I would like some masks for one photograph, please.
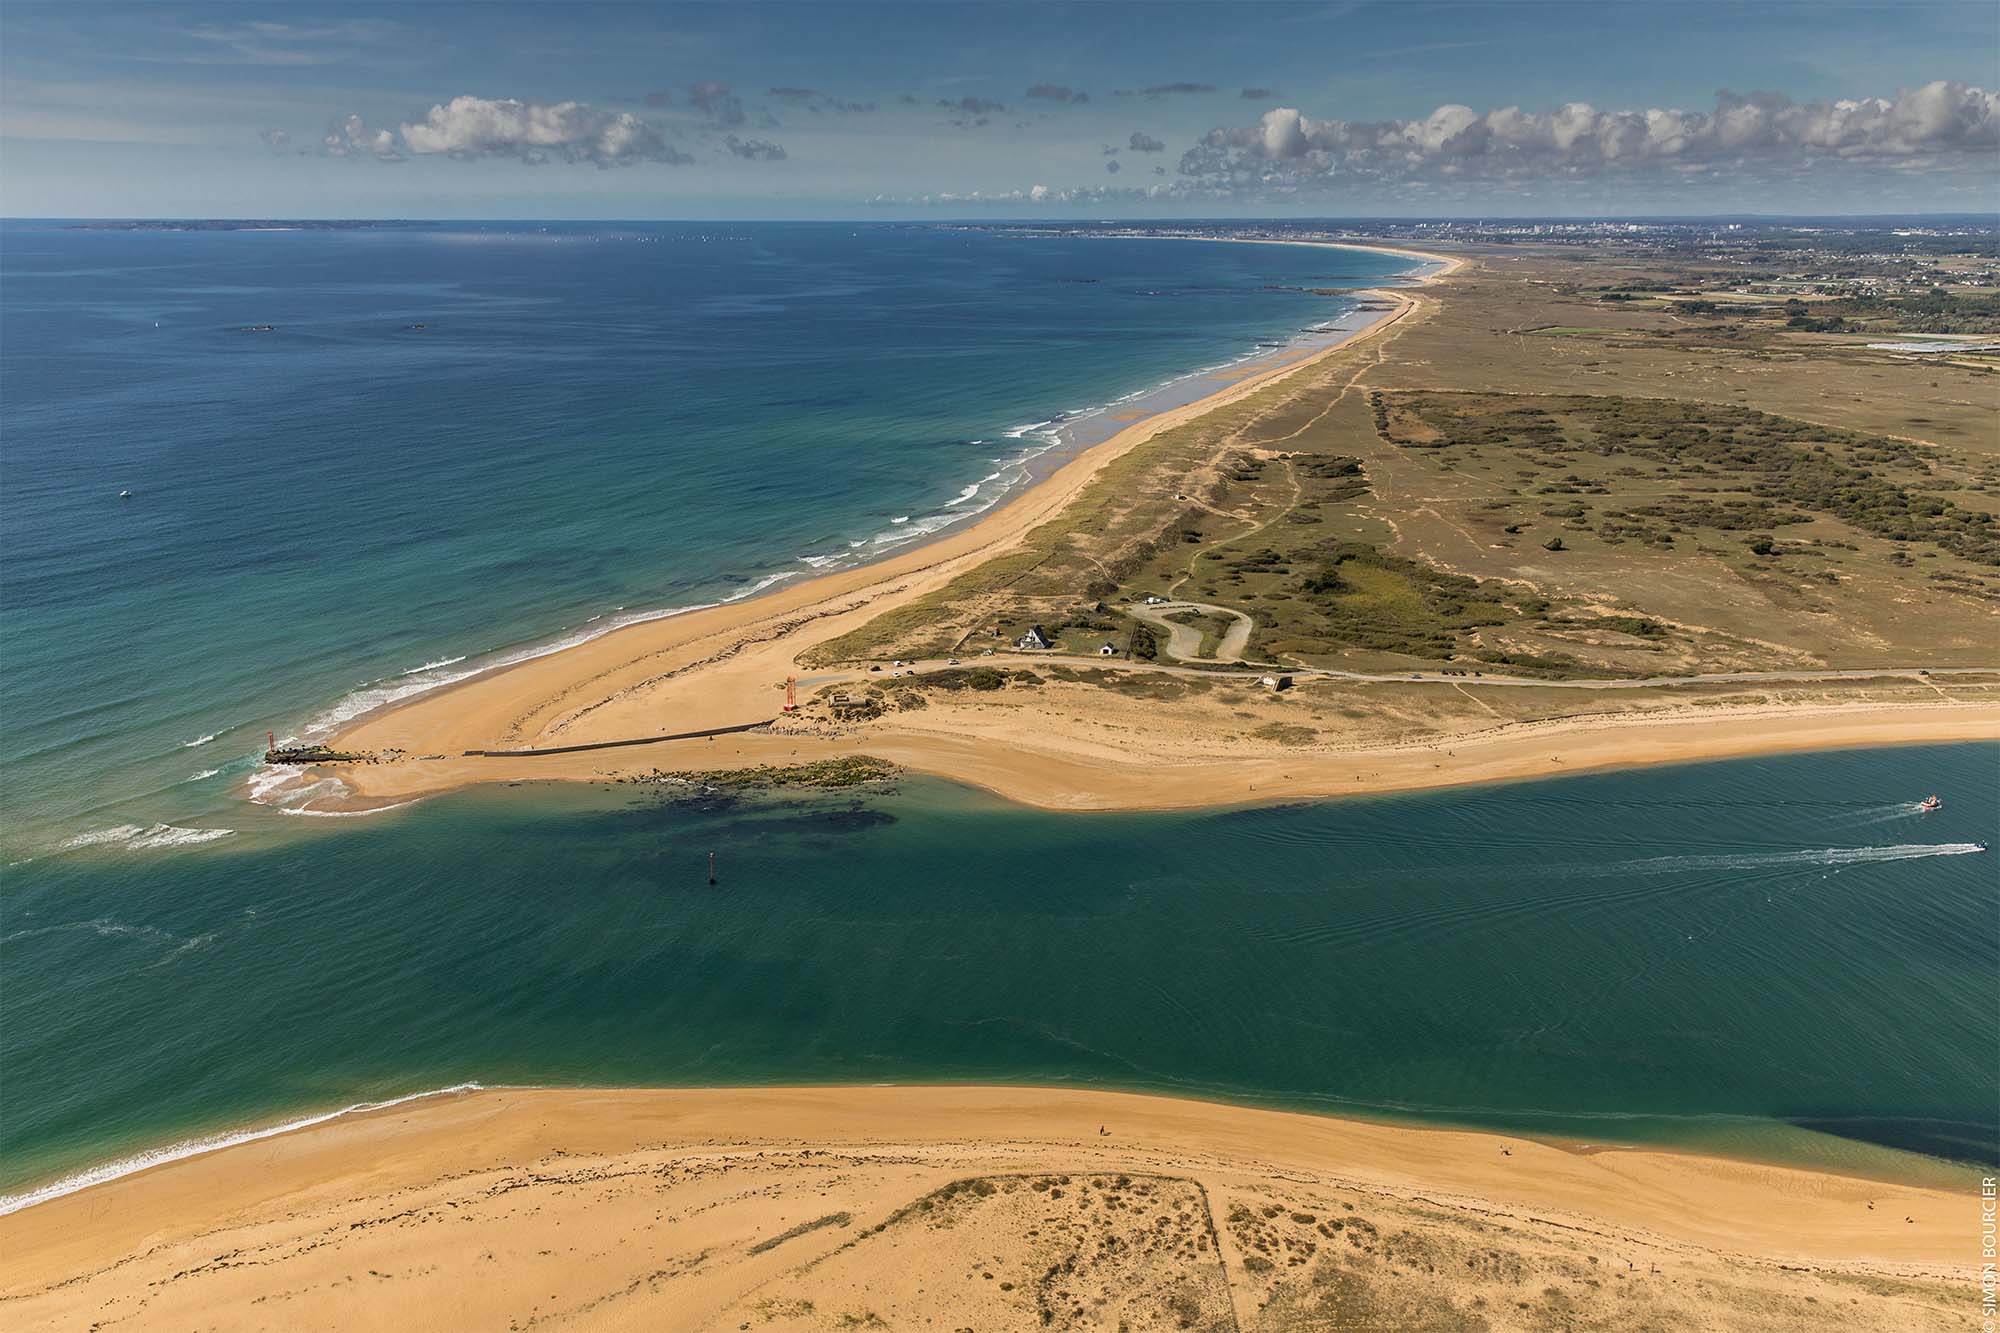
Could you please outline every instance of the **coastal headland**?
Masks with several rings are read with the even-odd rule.
[[[1789,750],[1988,739],[2000,733],[1989,398],[1970,370],[1796,339],[1780,326],[1681,336],[1672,300],[1599,303],[1607,284],[1706,280],[1676,268],[1526,251],[1452,256],[1415,288],[1378,293],[1385,317],[1333,347],[1293,350],[1216,373],[1216,392],[1133,422],[976,521],[882,561],[612,632],[362,716],[260,777],[262,798],[325,812],[377,809],[476,784],[897,764],[1056,810],[1181,808],[1425,787]],[[203,1326],[1116,1327],[1150,1328],[1967,1327],[1978,1300],[1979,1175],[1952,1189],[1701,1154],[1374,1123],[1070,1088],[961,1086],[615,1090],[494,1088],[406,1101],[119,1172],[0,1217],[0,1306],[14,1327]]]
[[[1799,421],[1707,403],[1715,392],[1687,371],[1633,365],[1689,400],[1496,396],[1497,380],[1545,379],[1554,342],[1513,337],[1497,365],[1486,350],[1518,315],[1520,285],[1578,281],[1558,260],[1550,280],[1495,273],[1507,258],[1392,251],[1433,265],[1413,288],[1377,291],[1382,317],[1331,346],[1286,351],[1216,373],[1214,393],[1133,422],[976,521],[879,562],[778,587],[750,599],[647,621],[406,700],[346,726],[327,743],[371,762],[304,769],[259,796],[314,810],[371,809],[486,781],[591,780],[869,755],[1051,809],[1169,808],[1398,789],[1784,750],[1974,739],[2000,735],[2000,667],[1987,660],[1998,623],[1978,574],[1925,569],[1855,514],[1775,507],[1756,491],[1780,460],[1754,463],[1740,500],[1711,501],[1716,468],[1651,443],[1727,430],[1765,450],[1792,449]],[[1758,389],[1781,408],[1820,368],[1809,365]],[[1873,457],[1878,440],[1838,425],[1823,432],[1854,457]],[[1438,444],[1471,416],[1481,432],[1458,460]],[[1596,529],[1576,494],[1628,499]],[[1495,459],[1495,450],[1549,451],[1551,430],[1571,431],[1552,458]],[[1464,403],[1400,385],[1464,384]],[[1593,443],[1617,430],[1639,468]],[[1016,636],[1050,627],[1046,647],[1016,652]],[[1183,628],[1163,647],[1154,602]],[[1918,466],[1940,471],[1935,452],[1911,451]]]
[[[0,1304],[10,1327],[481,1327],[824,1328],[1132,1326],[1256,1330],[1336,1325],[1440,1330],[1569,1327],[1952,1329],[1976,1306],[1977,1191],[1924,1188],[1704,1156],[1385,1125],[1129,1094],[1010,1086],[625,1091],[500,1089],[438,1095],[181,1160],[0,1218]]]

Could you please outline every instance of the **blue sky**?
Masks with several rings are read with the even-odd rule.
[[[1548,214],[1963,211],[1994,208],[2000,190],[2000,6],[1993,3],[1489,3],[1465,5],[1232,3],[833,4],[32,4],[11,0],[0,13],[0,209],[10,216],[335,216],[592,218]]]

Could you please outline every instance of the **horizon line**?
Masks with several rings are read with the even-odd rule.
[[[1400,223],[1427,222],[1479,224],[1518,222],[1665,222],[1891,220],[1908,221],[1931,219],[1987,220],[1992,230],[2000,231],[2000,216],[1977,209],[1959,212],[1831,212],[1603,213],[1268,215],[1197,215],[1134,217],[1077,216],[855,217],[586,217],[478,216],[225,214],[21,215],[0,213],[0,222],[283,222],[306,223],[526,223],[687,225],[720,223],[886,225],[970,223],[1164,226],[1196,223],[1234,225],[1261,223]]]

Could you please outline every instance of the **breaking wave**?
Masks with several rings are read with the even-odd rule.
[[[135,850],[157,850],[205,844],[234,835],[234,830],[223,828],[190,828],[164,824],[145,826],[127,824],[78,834],[59,843],[56,850],[67,851],[96,846],[118,846]]]
[[[325,738],[356,718],[403,700],[466,680],[482,672],[542,657],[589,641],[619,629],[744,600],[798,574],[794,569],[769,574],[716,601],[589,618],[581,627],[548,640],[484,656],[456,655],[361,686],[312,719],[301,731],[303,739]]]
[[[118,1159],[57,1180],[31,1190],[0,1197],[0,1215],[5,1215],[160,1165],[318,1125],[351,1114],[375,1111],[433,1097],[483,1090],[484,1085],[473,1081],[376,1102],[358,1102],[330,1112],[304,1117],[266,1127],[221,1134],[181,1142]]]

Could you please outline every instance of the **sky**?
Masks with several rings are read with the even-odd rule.
[[[1487,0],[1483,3],[1061,3],[673,3],[127,4],[10,0],[0,10],[0,213],[14,217],[210,217],[646,219],[1277,216],[1583,216],[1971,212],[2000,208],[2000,3],[1775,3],[1756,0]]]

